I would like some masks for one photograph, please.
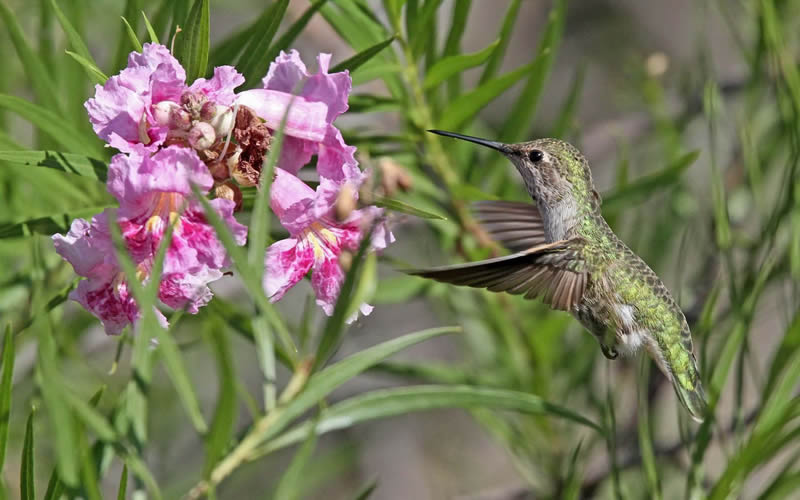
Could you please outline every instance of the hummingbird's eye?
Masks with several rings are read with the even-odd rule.
[[[533,150],[528,154],[529,158],[532,162],[536,163],[542,160],[544,156],[543,152],[539,150]]]

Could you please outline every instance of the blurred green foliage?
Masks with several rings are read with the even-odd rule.
[[[74,497],[93,498],[144,490],[154,497],[215,495],[221,482],[240,473],[240,466],[295,445],[293,457],[273,486],[276,498],[301,498],[353,460],[351,449],[315,457],[317,436],[375,419],[440,408],[464,408],[504,448],[534,497],[723,498],[734,496],[790,498],[800,485],[796,451],[800,429],[800,321],[797,286],[800,275],[800,74],[797,67],[799,5],[787,0],[711,1],[696,10],[718,9],[728,21],[747,71],[740,81],[716,81],[701,41],[695,64],[680,76],[679,108],[668,106],[664,77],[632,64],[630,100],[648,115],[647,139],[621,146],[613,188],[603,195],[606,218],[658,272],[678,268],[681,302],[690,321],[712,408],[728,393],[734,404],[696,428],[679,409],[665,412],[659,396],[672,391],[647,361],[609,363],[569,316],[519,298],[445,286],[386,271],[411,264],[390,251],[383,257],[357,255],[333,316],[317,326],[308,307],[301,317],[288,317],[269,303],[261,288],[263,250],[274,239],[266,197],[269,185],[244,193],[251,227],[249,249],[237,248],[220,220],[212,220],[232,258],[249,301],[228,301],[220,295],[196,317],[173,313],[170,331],[160,330],[151,311],[157,293],[153,286],[136,287],[135,294],[145,315],[137,335],[121,335],[111,374],[92,368],[84,342],[95,322],[86,313],[64,314],[64,302],[75,283],[71,269],[54,252],[48,235],[66,231],[72,218],[95,214],[112,203],[102,184],[110,154],[92,132],[82,105],[95,84],[120,70],[128,53],[144,41],[169,41],[180,24],[175,50],[191,77],[207,75],[214,65],[233,64],[248,77],[246,86],[257,85],[274,56],[300,39],[311,18],[322,17],[356,54],[334,68],[350,70],[357,87],[349,110],[379,121],[387,114],[400,119],[399,128],[382,136],[365,127],[343,130],[348,143],[358,146],[365,163],[387,157],[408,169],[414,189],[379,203],[390,210],[418,218],[446,261],[476,260],[494,251],[469,212],[469,202],[479,199],[524,199],[525,191],[500,156],[424,132],[431,128],[450,129],[510,142],[551,134],[582,146],[582,132],[576,120],[586,68],[578,68],[557,117],[549,127],[534,118],[566,25],[569,2],[556,0],[529,62],[507,72],[500,71],[522,2],[512,0],[494,41],[469,55],[460,49],[472,1],[383,0],[380,14],[363,0],[315,0],[293,24],[285,16],[289,0],[271,2],[248,26],[209,46],[209,0],[127,1],[107,63],[95,62],[85,37],[97,19],[88,2],[42,1],[18,14],[8,0],[0,0],[0,17],[6,30],[0,41],[7,65],[0,80],[0,252],[0,310],[4,331],[0,389],[0,498]],[[356,303],[402,304],[424,297],[449,326],[411,333],[328,363],[347,331],[344,321]],[[154,443],[147,429],[168,411],[151,404],[155,369],[164,370],[205,453],[204,465],[189,476],[165,478],[151,471]],[[430,338],[460,330],[464,358],[454,363],[386,361],[390,355]],[[760,341],[759,306],[776,294],[788,295],[782,310],[789,318],[767,360],[755,361],[753,344]],[[193,349],[207,350],[216,364],[217,395],[213,408],[201,407],[187,357]],[[368,369],[415,385],[368,391],[328,405],[331,392]],[[239,379],[231,342],[247,342],[256,350],[263,379],[263,394],[249,394]],[[521,90],[496,131],[481,120],[480,111],[517,84]],[[36,344],[35,361],[14,371],[15,353]],[[60,371],[68,362],[91,375],[75,385]],[[365,499],[380,486],[380,477],[352,494]],[[602,471],[587,472],[590,457],[605,456]],[[680,423],[674,441],[664,441],[660,430]],[[248,425],[237,431],[240,405],[249,409]],[[472,86],[463,75],[475,67],[481,75]],[[749,481],[758,470],[771,471],[756,483]],[[722,458],[709,458],[712,447],[724,450]],[[269,166],[274,168],[279,148],[272,151]],[[279,366],[289,380],[278,382]]]

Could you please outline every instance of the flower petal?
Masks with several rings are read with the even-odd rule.
[[[264,289],[270,301],[274,302],[281,299],[285,293],[305,276],[311,267],[314,260],[314,252],[312,248],[293,238],[277,241],[267,249],[265,260],[265,272],[262,283]]]
[[[212,101],[219,105],[227,106],[231,106],[236,98],[234,91],[235,88],[243,84],[245,80],[243,76],[232,66],[221,66],[214,68],[214,76],[208,80],[201,78],[196,80],[191,86],[189,90],[194,92],[199,91],[203,93]]]
[[[327,129],[326,116],[328,112],[327,104],[320,102],[313,102],[292,94],[274,90],[256,89],[239,92],[236,103],[249,107],[273,130],[279,129],[287,109],[289,110],[285,130],[285,135],[318,142],[324,139]]]
[[[133,298],[128,292],[126,284],[121,280],[118,285],[112,280],[87,279],[79,282],[77,288],[70,293],[70,298],[78,302],[101,321],[107,334],[112,335],[118,334],[128,325],[133,323],[139,316],[139,310]]]
[[[195,314],[205,305],[210,301],[213,295],[207,284],[221,278],[223,274],[220,270],[205,269],[191,273],[176,272],[163,275],[159,287],[159,299],[168,306],[174,309],[184,309],[191,314]]]
[[[287,229],[293,237],[309,226],[316,218],[311,208],[315,202],[315,191],[297,177],[281,169],[277,168],[270,192],[270,205],[283,227]]]
[[[282,50],[275,61],[271,63],[267,74],[262,80],[263,87],[267,89],[276,90],[291,94],[297,91],[297,85],[309,76],[306,67],[301,58],[297,50],[291,49],[288,54]]]

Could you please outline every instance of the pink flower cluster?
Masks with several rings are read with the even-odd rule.
[[[240,187],[258,185],[264,158],[271,145],[271,140],[287,112],[284,141],[271,191],[271,207],[290,236],[269,246],[265,258],[264,290],[274,302],[312,270],[311,284],[325,313],[331,314],[345,274],[338,261],[341,253],[358,247],[368,225],[377,222],[371,243],[372,249],[382,249],[394,238],[382,223],[381,210],[372,206],[353,211],[341,221],[334,216],[334,206],[342,196],[355,196],[365,177],[354,157],[355,148],[346,145],[333,121],[346,110],[351,81],[347,72],[328,74],[329,55],[318,56],[319,72],[310,76],[296,51],[280,54],[263,80],[263,88],[234,93],[245,80],[232,66],[215,67],[213,78],[185,84],[185,71],[164,45],[145,44],[142,53],[131,53],[126,68],[106,81],[85,104],[95,133],[121,152],[112,158],[106,188],[119,201],[119,209],[109,209],[89,220],[75,219],[67,235],[53,235],[56,250],[84,278],[70,296],[102,321],[108,334],[116,334],[141,316],[116,257],[109,224],[118,224],[140,281],[148,281],[156,254],[169,224],[173,226],[173,235],[166,256],[157,295],[163,304],[195,313],[213,297],[207,285],[223,276],[222,270],[231,264],[198,200],[192,197],[193,184],[205,194],[215,193],[211,206],[230,228],[238,245],[246,244],[247,229],[232,216],[242,203]],[[319,185],[314,190],[295,175],[316,154]],[[372,308],[364,303],[361,312],[367,315]],[[167,320],[157,311],[163,325]]]

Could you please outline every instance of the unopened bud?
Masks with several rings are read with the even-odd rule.
[[[187,140],[192,148],[199,150],[204,150],[210,148],[216,140],[216,134],[213,127],[209,124],[204,122],[197,122],[189,132]]]
[[[398,189],[405,192],[411,188],[412,184],[412,178],[402,166],[390,158],[381,158],[378,165],[381,172],[381,185],[384,191],[387,196],[392,196]]]
[[[208,121],[215,116],[217,109],[216,104],[210,101],[205,101],[200,110],[199,118],[204,121]]]
[[[208,121],[214,128],[218,137],[226,137],[231,131],[235,123],[235,118],[231,108],[223,106],[215,105],[213,114]]]
[[[178,104],[171,101],[162,101],[153,106],[153,116],[157,124],[161,126],[169,126],[171,121],[171,117],[173,110],[179,109]]]
[[[186,110],[191,114],[193,118],[199,118],[203,107],[207,101],[207,97],[203,94],[199,92],[186,91],[181,97],[181,103]]]
[[[341,222],[347,219],[356,208],[356,193],[350,184],[344,184],[341,188],[339,192],[335,207],[335,215],[337,220]]]
[[[192,124],[192,120],[190,114],[186,111],[180,108],[176,108],[171,111],[169,121],[169,128],[173,130],[178,130],[187,131],[191,128]]]
[[[338,261],[341,268],[343,270],[346,272],[350,270],[353,260],[353,255],[350,251],[344,250],[339,256]]]
[[[215,187],[215,193],[216,197],[233,201],[235,204],[234,210],[237,211],[242,207],[242,194],[239,188],[232,182],[229,181]]]

